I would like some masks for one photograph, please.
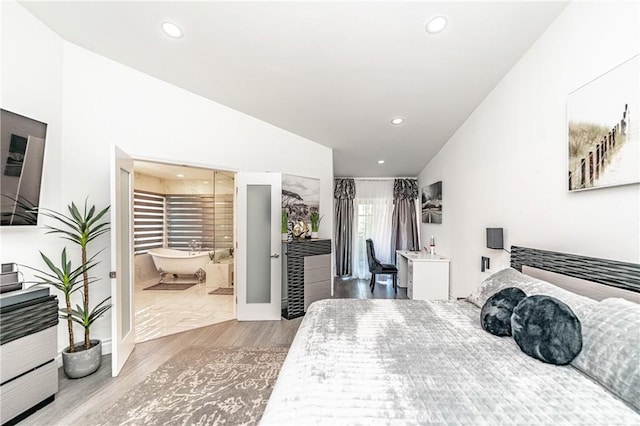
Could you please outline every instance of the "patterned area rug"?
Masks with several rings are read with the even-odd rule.
[[[216,289],[208,293],[208,294],[213,295],[233,295],[234,293],[234,288],[232,287],[220,287]]]
[[[137,387],[123,396],[99,415],[94,424],[102,425],[256,425],[263,413],[280,369],[287,353],[288,348],[259,348],[229,348],[225,349],[197,348],[186,349],[163,364]]]
[[[152,286],[144,288],[143,290],[185,290],[197,284],[195,283],[159,283]]]

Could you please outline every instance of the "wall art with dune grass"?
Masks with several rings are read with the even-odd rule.
[[[573,191],[631,184],[640,182],[640,136],[639,132],[640,116],[640,55],[637,55],[593,80],[569,94],[567,107],[568,129],[568,190]]]

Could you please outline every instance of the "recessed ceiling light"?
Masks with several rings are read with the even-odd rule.
[[[209,184],[209,182],[207,181],[203,181],[203,184]]]
[[[177,174],[176,176],[179,178],[184,178],[184,174]]]
[[[383,164],[386,162],[383,160],[378,160],[378,164]]]
[[[426,31],[431,34],[436,34],[442,31],[446,28],[448,22],[446,17],[442,16],[438,16],[431,19],[426,25]]]
[[[175,24],[171,22],[166,21],[161,24],[161,27],[165,34],[173,38],[180,38],[183,36],[183,32],[180,27],[179,27]]]
[[[391,124],[395,125],[399,125],[403,123],[404,123],[405,119],[401,117],[396,117],[391,120]]]

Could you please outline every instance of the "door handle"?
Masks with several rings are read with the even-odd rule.
[[[269,257],[273,258],[277,258],[275,259],[279,258],[280,254],[279,256],[279,252],[278,254],[277,252],[270,255],[272,256]]]

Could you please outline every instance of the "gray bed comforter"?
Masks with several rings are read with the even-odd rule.
[[[479,309],[466,301],[435,301],[334,299],[314,303],[306,314],[283,366],[261,422],[262,425],[359,424],[364,425],[387,424],[536,424],[608,425],[623,424],[640,425],[640,415],[619,399],[572,367],[545,364],[525,355],[510,337],[496,337],[482,330],[479,324]]]

